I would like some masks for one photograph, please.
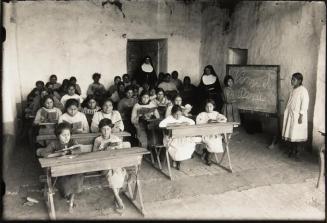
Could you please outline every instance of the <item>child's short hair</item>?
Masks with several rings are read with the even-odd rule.
[[[122,76],[124,80],[125,76],[126,77],[130,78],[129,74],[126,73]]]
[[[44,96],[41,102],[41,105],[44,106],[45,106],[45,103],[47,99],[51,99],[54,103],[54,100],[52,96],[51,95],[47,95],[45,96]]]
[[[171,110],[171,114],[174,114],[179,111],[182,112],[182,110],[181,106],[178,105],[174,105]]]
[[[173,103],[177,97],[179,97],[183,100],[181,95],[179,94],[178,94],[174,95],[174,97],[172,99]]]
[[[167,77],[171,77],[171,74],[169,73],[165,73],[165,79]]]
[[[95,100],[98,105],[98,102],[95,96],[93,95],[88,95],[86,99],[82,102],[81,106],[84,108],[85,107],[87,107],[89,101],[93,99],[94,100]]]
[[[164,78],[165,77],[165,73],[163,72],[159,72],[158,76],[159,80],[160,78]]]
[[[62,85],[68,85],[69,84],[69,80],[68,79],[64,79],[62,82]]]
[[[114,105],[114,103],[110,98],[106,98],[105,101],[104,99],[101,105],[102,108],[103,106],[106,102],[111,102],[112,105]]]
[[[216,104],[214,100],[212,99],[207,99],[205,102],[205,106],[209,103],[211,103],[214,107],[215,109],[216,105]]]
[[[40,80],[38,81],[36,81],[35,85],[38,86],[36,85],[40,85],[44,86],[44,82]]]
[[[114,82],[118,79],[122,80],[121,79],[121,77],[117,75],[117,76],[114,77]]]
[[[173,71],[171,74],[171,75],[174,79],[175,76],[177,79],[178,75],[178,72],[177,71]]]
[[[105,126],[110,126],[108,127],[113,128],[114,125],[110,119],[106,118],[105,118],[101,120],[100,121],[98,127],[100,129]]]
[[[139,104],[143,104],[142,102],[142,98],[145,94],[146,95],[150,96],[150,92],[149,91],[144,89],[145,90],[142,90],[139,96]]]
[[[157,88],[156,90],[156,94],[160,93],[158,92],[163,92],[164,95],[166,95],[164,89],[162,88]]]
[[[127,87],[126,85],[124,92],[126,93],[130,90],[134,91],[133,90],[133,86],[129,85]]]
[[[125,87],[124,83],[121,81],[117,83],[117,88],[118,90],[120,86],[124,86]]]
[[[74,87],[75,91],[76,89],[76,85],[71,83],[70,82],[67,86],[67,89],[71,88],[69,87]]]
[[[69,80],[69,82],[76,81],[77,81],[76,77],[75,76],[71,76]]]
[[[141,98],[145,95],[150,95],[150,92],[147,90],[142,90],[140,94],[140,98]]]
[[[295,73],[291,76],[293,77],[300,81],[300,85],[302,85],[303,79],[303,75],[301,73],[297,72],[298,73]]]
[[[101,74],[99,73],[94,73],[92,76],[93,81],[95,78],[99,78],[100,79],[101,78]]]
[[[64,129],[68,129],[70,132],[71,134],[71,127],[69,123],[68,123],[62,122],[64,123],[59,123],[56,127],[54,132],[55,132],[56,137],[58,137]]]
[[[50,79],[55,78],[57,79],[57,76],[54,74],[53,73],[50,77]]]
[[[183,81],[185,82],[186,80],[190,80],[191,82],[191,78],[189,76],[185,76]]]
[[[68,110],[66,109],[73,105],[76,105],[74,106],[79,107],[79,101],[75,99],[71,98],[72,99],[68,99],[66,102],[65,107],[66,112]]]
[[[53,84],[51,82],[47,82],[45,86],[47,88],[49,88],[50,84],[51,85]]]
[[[227,86],[228,86],[228,81],[231,79],[234,83],[234,80],[232,76],[228,75],[226,75],[224,79],[224,85]]]

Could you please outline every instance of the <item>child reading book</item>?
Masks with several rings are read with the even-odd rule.
[[[93,151],[100,151],[107,150],[122,149],[122,140],[118,137],[112,134],[111,130],[114,126],[110,119],[104,117],[99,123],[98,127],[101,133],[101,136],[97,137],[94,142]],[[109,186],[113,191],[115,198],[115,203],[117,207],[116,211],[121,211],[125,208],[122,200],[119,195],[119,191],[123,186],[126,174],[126,170],[123,168],[115,168],[104,172],[109,183]]]

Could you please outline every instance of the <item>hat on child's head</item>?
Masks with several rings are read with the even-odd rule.
[[[105,126],[109,126],[111,129],[112,127],[113,129],[114,125],[110,119],[106,118],[102,119],[99,123],[99,127],[98,125],[99,129],[100,129]]]

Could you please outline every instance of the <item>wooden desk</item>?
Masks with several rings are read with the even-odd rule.
[[[233,132],[233,127],[240,124],[235,122],[227,122],[225,123],[217,123],[201,124],[185,126],[169,126],[165,128],[168,132],[168,136],[172,138],[172,139],[176,138],[191,137],[203,136],[218,135],[222,134],[224,136],[225,144],[225,149],[221,158],[218,162],[218,157],[216,153],[214,153],[216,162],[213,163],[223,168],[232,172],[232,166],[230,158],[229,147],[229,139],[227,135],[228,134]],[[168,152],[167,145],[165,145],[166,149],[166,158],[168,170],[168,174],[162,171],[161,167],[161,171],[172,180],[172,177]],[[227,154],[229,166],[229,169],[221,165],[222,162],[226,154]],[[160,160],[157,161],[160,162]]]
[[[77,140],[78,143],[83,144],[93,144],[93,140],[101,134],[102,133],[98,132],[96,133],[88,133],[72,134],[71,138]],[[56,140],[56,136],[52,134],[50,135],[38,135],[37,138],[37,142],[44,142],[45,144],[49,141],[51,141]],[[132,136],[131,135],[129,132],[121,131],[123,132],[113,133],[112,134],[117,136],[121,138],[128,136]]]
[[[123,193],[141,213],[144,217],[145,213],[142,197],[141,186],[139,176],[140,167],[143,155],[150,153],[146,149],[138,147],[131,147],[133,148],[105,151],[100,151],[88,153],[82,153],[71,159],[66,157],[44,158],[39,159],[42,168],[46,168],[47,178],[47,184],[45,184],[45,190],[46,202],[50,218],[51,220],[56,218],[54,202],[53,198],[54,192],[52,181],[52,177],[64,176],[67,175],[85,173],[96,171],[106,170],[116,168],[121,168],[128,167],[134,169],[132,174],[135,178],[127,182],[127,192]],[[137,201],[137,195],[139,196]]]

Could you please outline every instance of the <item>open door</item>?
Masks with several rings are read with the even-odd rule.
[[[149,39],[135,40],[129,39],[127,43],[127,71],[132,77],[138,69],[142,61],[146,56],[150,56],[152,60],[154,68],[158,76],[158,72],[167,72],[167,39]]]

